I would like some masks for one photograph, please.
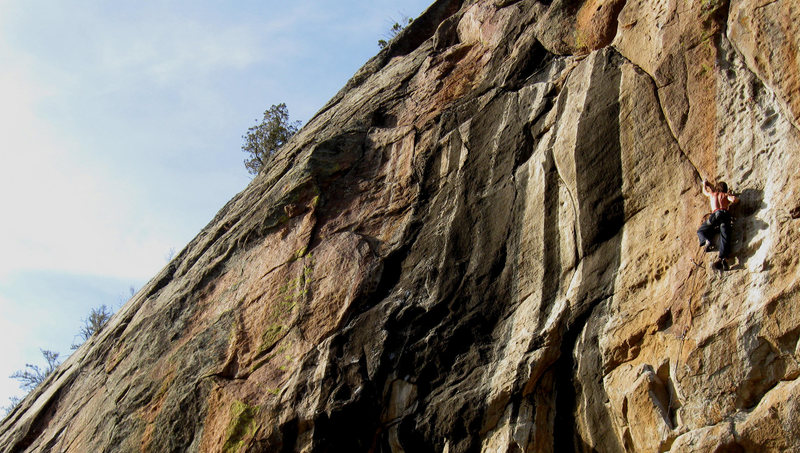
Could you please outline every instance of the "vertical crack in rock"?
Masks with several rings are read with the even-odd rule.
[[[549,149],[546,153],[544,175],[545,179],[543,216],[542,217],[544,259],[541,283],[541,294],[542,300],[540,310],[547,310],[548,317],[560,287],[561,261],[561,230],[558,217],[560,198],[559,176],[557,172],[552,153]]]
[[[622,58],[617,52],[607,49],[594,55],[582,114],[578,124],[574,154],[579,212],[578,221],[581,240],[582,272],[581,287],[576,300],[571,301],[572,312],[566,321],[561,346],[561,355],[555,366],[556,403],[554,451],[583,451],[586,447],[575,429],[576,405],[576,355],[583,351],[574,351],[579,337],[596,306],[614,293],[614,279],[620,262],[621,244],[621,231],[624,220],[624,210],[622,190],[622,170],[619,115],[619,102]],[[597,368],[585,371],[591,375],[579,377],[591,380],[601,379],[602,371],[598,362]],[[607,398],[603,393],[594,397],[594,404],[602,405]],[[602,392],[602,385],[595,389]]]
[[[542,299],[539,310],[545,314],[541,318],[542,325],[549,318],[560,286],[561,262],[561,231],[558,212],[561,201],[560,194],[560,184],[568,186],[562,177],[554,158],[552,149],[559,134],[560,123],[558,119],[562,118],[569,96],[569,87],[564,87],[556,100],[555,111],[555,123],[545,150],[544,173],[545,178],[543,215],[542,222],[544,259],[541,286]],[[571,191],[567,190],[576,219],[578,219],[577,204],[572,198]],[[577,250],[571,250],[572,254],[577,254]]]

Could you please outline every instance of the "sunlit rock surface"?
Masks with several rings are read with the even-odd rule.
[[[470,1],[440,0],[362,69],[284,148],[271,167],[224,207],[206,228],[113,318],[107,329],[80,348],[0,425],[0,450],[12,452],[169,451],[584,452],[799,451],[800,223],[799,83],[800,9],[793,0],[494,0]],[[726,181],[742,200],[734,209],[733,268],[721,274],[713,271],[694,234],[709,206],[699,190],[702,178]]]

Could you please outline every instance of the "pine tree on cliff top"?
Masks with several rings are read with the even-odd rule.
[[[264,112],[262,122],[251,127],[243,137],[245,141],[241,149],[250,155],[244,161],[245,166],[250,174],[256,175],[271,159],[278,150],[297,132],[300,126],[300,121],[290,122],[288,109],[285,103],[274,105]]]

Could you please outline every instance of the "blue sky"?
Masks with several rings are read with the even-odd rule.
[[[0,406],[6,405],[10,396],[24,394],[8,376],[28,363],[42,364],[40,348],[55,350],[65,356],[90,308],[105,304],[117,308],[129,297],[131,285],[138,289],[164,265],[171,250],[179,251],[250,178],[242,163],[241,136],[270,105],[285,102],[293,120],[307,121],[378,49],[377,44],[396,19],[418,16],[433,0],[271,1],[169,1],[135,2],[0,0],[0,210],[0,339],[4,351],[0,359]]]

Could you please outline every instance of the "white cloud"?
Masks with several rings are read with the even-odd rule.
[[[252,40],[253,32],[245,27],[233,27],[216,30],[210,30],[198,23],[166,23],[145,24],[146,30],[124,29],[112,34],[107,34],[108,38],[97,44],[97,60],[98,70],[106,75],[125,80],[144,76],[159,84],[177,83],[189,79],[196,79],[216,70],[243,69],[263,59],[265,55],[260,55]]]
[[[39,84],[26,74],[24,67],[17,66],[0,74],[0,151],[0,204],[4,213],[4,220],[0,225],[0,275],[19,268],[69,269],[78,272],[135,277],[141,278],[143,272],[155,272],[170,244],[156,235],[127,235],[135,221],[130,212],[120,209],[120,202],[136,193],[119,193],[125,188],[105,177],[107,170],[87,161],[81,162],[81,153],[69,138],[54,135],[50,125],[37,114],[37,105],[54,92],[51,87]]]
[[[174,17],[146,21],[116,23],[104,19],[95,8],[69,8],[54,14],[84,37],[61,48],[81,49],[78,54],[66,56],[10,48],[9,40],[0,40],[0,61],[4,61],[0,79],[0,195],[0,205],[5,215],[0,227],[0,276],[19,269],[44,269],[141,279],[152,276],[164,263],[164,256],[171,247],[178,251],[199,226],[185,227],[183,218],[165,218],[165,212],[154,207],[151,197],[165,190],[157,186],[181,187],[181,161],[191,149],[176,149],[176,125],[203,129],[203,120],[213,125],[215,121],[208,112],[195,109],[199,101],[206,110],[221,98],[209,86],[214,71],[246,68],[266,57],[258,54],[249,25],[207,25]],[[170,85],[162,90],[177,93],[190,104],[167,107],[158,104],[151,85]],[[166,119],[173,111],[183,116],[162,124],[159,131],[145,130],[140,122]],[[130,167],[136,154],[158,160]],[[202,138],[187,137],[184,142],[202,143]],[[186,201],[179,194],[174,202]],[[172,164],[169,169],[153,167]],[[144,106],[141,97],[150,96]],[[53,17],[41,19],[53,23]]]

